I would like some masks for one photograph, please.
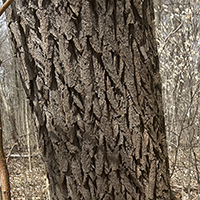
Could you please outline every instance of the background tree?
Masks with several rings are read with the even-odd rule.
[[[199,113],[200,115],[199,108],[199,66],[198,62],[199,58],[199,23],[199,0],[169,1],[164,1],[160,0],[162,6],[156,7],[160,17],[159,25],[157,27],[157,40],[160,48],[158,48],[160,61],[163,90],[163,97],[165,112],[165,116],[167,139],[169,147],[169,151],[171,175],[171,184],[173,189],[180,191],[183,199],[199,199],[200,194],[199,167]]]
[[[51,199],[57,199],[166,199],[170,199],[167,147],[165,133],[161,89],[158,60],[153,21],[154,17],[152,0],[140,1],[118,0],[112,1],[99,0],[93,1],[81,0],[55,1],[15,0],[7,13],[8,25],[10,29],[15,52],[21,63],[19,65],[24,88],[30,100],[31,107],[37,117],[37,123],[39,131],[39,141],[45,162],[50,183]]]
[[[12,199],[37,197],[43,199],[47,190],[44,188],[47,186],[45,178],[45,171],[38,148],[37,137],[36,131],[29,104],[22,86],[16,63],[15,56],[12,51],[11,45],[9,40],[9,36],[4,15],[0,19],[0,59],[2,62],[0,68],[0,112],[2,117],[3,137],[4,148],[9,171],[10,173],[11,195]],[[38,191],[38,185],[40,185],[39,189]],[[0,4],[2,4],[1,0]]]

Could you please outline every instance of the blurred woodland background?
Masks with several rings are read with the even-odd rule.
[[[200,59],[199,54],[200,38],[200,2],[197,0],[167,0],[165,1],[155,1],[156,28],[160,66],[160,72],[162,79],[163,97],[168,148],[170,163],[171,185],[176,194],[179,199],[200,199],[200,179],[199,175],[200,165],[200,152],[199,148],[200,134],[200,78]]]
[[[200,133],[200,59],[199,55],[200,47],[200,0],[154,0],[155,12],[155,20],[158,48],[160,63],[160,73],[162,78],[163,96],[166,128],[170,166],[171,184],[174,194],[177,199],[189,199],[200,200]],[[37,141],[36,118],[33,116],[23,89],[16,65],[15,55],[13,55],[9,40],[9,34],[6,28],[5,16],[0,18],[0,59],[2,62],[0,68],[0,107],[3,121],[4,137],[4,144],[5,152],[8,158],[8,163],[10,175],[12,199],[49,199],[48,188],[48,182],[45,173],[45,169],[42,160]]]
[[[15,55],[13,54],[11,45],[9,41],[9,34],[6,26],[5,15],[4,13],[0,20],[0,58],[1,62],[0,69],[0,110],[2,117],[3,130],[4,148],[7,159],[10,176],[11,191],[12,199],[49,199],[48,192],[48,183],[44,166],[37,142],[37,134],[35,117],[33,117],[29,104],[22,86],[21,80],[16,65]]]

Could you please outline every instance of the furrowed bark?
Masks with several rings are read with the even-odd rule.
[[[51,198],[55,200],[74,199],[95,200],[116,199],[153,200],[170,199],[170,191],[166,139],[161,94],[161,83],[159,73],[158,59],[153,21],[154,17],[152,0],[137,1],[127,0],[70,0],[66,1],[56,0],[52,1],[16,0],[12,7],[7,13],[7,17],[16,54],[20,62],[20,70],[24,87],[30,100],[32,108],[37,117],[39,130],[39,139],[40,145],[46,165],[49,179]]]

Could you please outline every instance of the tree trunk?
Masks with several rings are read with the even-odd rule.
[[[152,0],[139,0],[135,1],[129,0],[70,0],[66,1],[58,0],[49,1],[45,0],[16,0],[7,11],[7,17],[16,54],[20,61],[19,65],[24,87],[30,100],[32,108],[37,117],[39,129],[39,141],[46,165],[50,186],[51,199],[56,200],[62,200],[66,199],[79,200],[115,199],[124,200],[132,199],[139,200],[170,199],[170,192],[167,148],[161,94],[161,83],[159,73],[158,59],[153,22],[154,17]]]
[[[31,129],[32,128],[30,122],[31,120],[29,116],[30,112],[29,110],[29,106],[27,101],[25,101],[25,111],[24,109],[25,113],[24,112],[25,117],[26,131],[27,136],[26,134],[27,144],[28,155],[29,157],[28,156],[29,164],[29,171],[32,171],[32,162],[31,155],[32,157],[31,146],[30,141]]]
[[[7,167],[6,159],[4,154],[3,143],[3,132],[1,120],[1,113],[0,116],[0,174],[1,190],[1,195],[0,199],[5,200],[11,200],[10,186],[9,177],[9,173]]]

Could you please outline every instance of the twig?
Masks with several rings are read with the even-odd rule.
[[[15,143],[11,148],[7,156],[6,157],[6,163],[8,163],[10,157],[15,146],[19,144],[17,143]]]
[[[14,0],[7,0],[0,9],[0,17],[2,15],[5,10],[9,7]]]
[[[178,27],[170,32],[164,40],[165,44],[163,45],[162,50],[159,54],[160,55],[161,55],[167,43],[170,36],[175,33],[180,29],[183,24],[183,20]]]

